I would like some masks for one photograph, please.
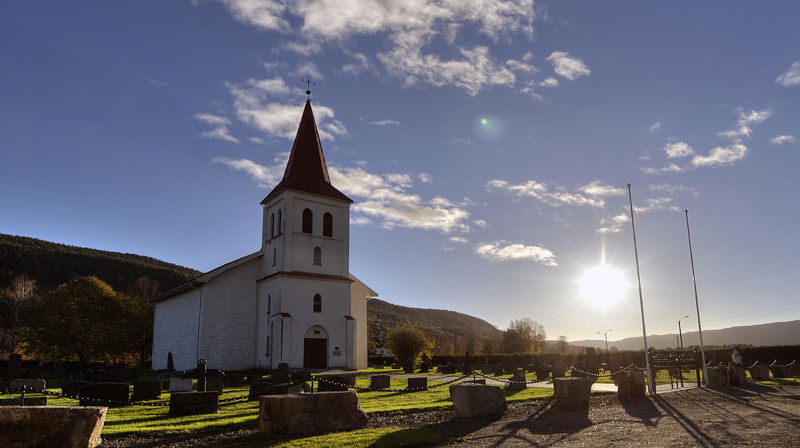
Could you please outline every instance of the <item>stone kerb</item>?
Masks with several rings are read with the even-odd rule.
[[[107,407],[87,407],[65,406],[39,407],[19,406],[0,408],[0,446],[7,448],[48,447],[79,448],[93,448],[101,444],[101,434],[107,411]]]
[[[137,381],[133,383],[133,393],[131,399],[135,401],[151,400],[160,398],[161,394],[161,383],[156,380],[151,381]]]
[[[390,375],[374,375],[370,377],[370,390],[382,390],[390,387]]]
[[[755,365],[749,369],[750,376],[754,380],[767,380],[770,378],[770,374],[768,366],[764,365]]]
[[[46,381],[43,379],[39,379],[17,378],[19,379],[14,379],[9,382],[9,389],[15,389],[24,387],[28,390],[42,390],[46,388]]]
[[[706,369],[708,373],[708,377],[707,382],[709,387],[716,388],[726,386],[727,382],[727,367],[714,367],[708,366]]]
[[[593,383],[592,379],[583,377],[578,378],[574,377],[567,377],[563,378],[556,378],[553,380],[554,388],[554,396],[557,405],[567,407],[577,407],[588,406],[591,391],[591,387]]]
[[[505,414],[507,407],[506,401],[501,388],[496,386],[477,384],[462,384],[453,385],[449,387],[450,396],[457,416],[465,418],[470,418],[489,415]]]
[[[772,374],[773,378],[788,378],[790,377],[788,369],[785,365],[776,364],[769,367],[769,369]]]
[[[338,392],[321,392],[312,394],[274,395],[263,396],[259,398],[259,428],[262,432],[278,434],[300,434],[323,433],[345,431],[365,427],[367,422],[366,415],[360,407],[356,393],[352,391],[342,391]]]
[[[193,388],[193,378],[184,378],[172,377],[169,381],[169,389],[170,393],[181,392],[191,392]]]
[[[217,413],[219,394],[215,391],[209,392],[184,392],[172,393],[170,396],[170,407],[169,414],[173,416],[179,416]]]

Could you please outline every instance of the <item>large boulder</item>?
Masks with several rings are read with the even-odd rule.
[[[617,393],[619,398],[643,398],[646,394],[646,387],[644,373],[630,371],[621,374],[614,380],[618,387]]]
[[[754,367],[749,368],[749,372],[752,379],[757,381],[764,380],[768,380],[770,377],[769,367],[765,365],[758,364],[753,366]]]
[[[715,388],[723,387],[727,385],[727,367],[715,367],[707,366],[706,369],[708,373],[707,383],[708,387]]]
[[[93,448],[101,443],[101,434],[107,411],[107,407],[76,407],[72,406],[34,407],[14,407],[0,407],[0,446],[7,448],[29,448],[34,447]]]
[[[772,374],[773,378],[788,378],[790,377],[789,373],[789,369],[784,365],[775,364],[775,365],[770,366],[769,370]]]
[[[321,392],[310,394],[278,395],[263,396],[259,398],[259,428],[262,432],[280,434],[299,434],[322,433],[345,431],[365,427],[367,422],[366,414],[361,410],[356,393],[352,391],[341,391],[339,392]]]
[[[490,415],[504,414],[507,408],[505,397],[500,387],[473,383],[467,384],[461,384],[450,386],[449,390],[451,399],[457,416],[468,418]]]
[[[594,381],[590,378],[564,377],[566,378],[554,378],[553,382],[554,386],[554,397],[558,405],[566,407],[577,407],[588,406],[591,391],[591,387]]]

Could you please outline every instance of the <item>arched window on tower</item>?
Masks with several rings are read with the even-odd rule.
[[[269,230],[270,238],[274,238],[275,236],[275,215],[276,214],[272,213],[270,219],[270,226]]]
[[[320,266],[321,266],[321,250],[319,247],[315,247],[313,251],[313,265]]]
[[[309,234],[313,233],[313,212],[307,208],[303,210],[302,223],[302,233],[306,233]]]
[[[278,221],[277,222],[277,235],[281,235],[282,233],[282,216],[281,209],[278,209],[278,213],[277,217]]]
[[[316,294],[314,297],[313,302],[313,312],[321,312],[321,298],[320,294]]]
[[[333,225],[333,218],[331,214],[326,212],[323,217],[323,236],[330,237],[332,237],[333,229],[332,231]]]

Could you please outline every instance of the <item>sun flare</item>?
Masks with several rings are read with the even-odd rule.
[[[628,286],[629,285],[620,271],[604,264],[588,269],[579,282],[580,294],[594,305],[605,308],[615,303],[623,297]]]

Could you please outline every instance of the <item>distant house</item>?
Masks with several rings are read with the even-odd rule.
[[[353,201],[331,184],[311,105],[308,100],[304,110],[283,178],[261,203],[263,210],[262,240],[261,249],[215,269],[151,299],[155,306],[152,364],[154,369],[166,368],[168,353],[173,353],[175,367],[180,370],[194,368],[199,359],[207,359],[209,368],[228,370],[256,368],[275,368],[282,362],[293,368],[315,368],[338,367],[352,369],[367,368],[367,299],[379,295],[349,273],[349,207]]]

